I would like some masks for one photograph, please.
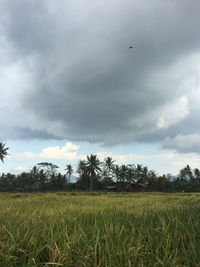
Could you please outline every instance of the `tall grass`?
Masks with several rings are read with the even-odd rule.
[[[0,194],[0,266],[70,266],[74,267],[89,266],[186,266],[200,266],[200,194],[171,194],[137,193],[117,194],[113,193],[105,194],[87,194],[53,193],[51,194]]]

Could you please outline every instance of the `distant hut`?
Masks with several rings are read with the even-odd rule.
[[[147,190],[148,186],[145,184],[141,183],[137,183],[131,184],[126,182],[120,181],[122,182],[115,182],[114,185],[106,186],[105,188],[107,192],[143,192]]]
[[[110,186],[106,186],[105,188],[107,192],[115,192],[116,190],[116,186],[114,185]]]
[[[141,183],[137,183],[132,185],[133,191],[140,192],[148,191],[147,190],[148,186],[149,185]]]
[[[123,191],[132,191],[132,185],[130,183],[124,182],[117,182],[115,183],[116,187],[116,191],[120,192]]]

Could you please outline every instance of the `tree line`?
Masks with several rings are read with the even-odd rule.
[[[102,161],[100,161],[97,155],[90,154],[85,160],[79,160],[75,168],[73,168],[71,164],[67,164],[65,170],[65,174],[61,174],[58,170],[58,166],[49,162],[41,162],[34,166],[32,168],[29,172],[24,172],[18,175],[10,174],[12,173],[2,174],[0,177],[0,192],[42,192],[65,191],[73,191],[77,190],[84,191],[104,190],[133,191],[140,191],[142,189],[146,191],[173,192],[196,192],[200,191],[200,170],[197,168],[193,169],[188,165],[179,171],[178,175],[175,177],[169,174],[159,175],[153,170],[149,170],[148,167],[141,164],[118,165],[111,157],[107,157]],[[5,147],[5,144],[0,143],[0,159],[3,163],[5,157],[8,155],[8,148]],[[76,181],[71,181],[72,175],[76,175]]]

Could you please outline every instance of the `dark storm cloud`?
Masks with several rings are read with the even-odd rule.
[[[0,136],[0,140],[14,139],[19,140],[38,139],[50,140],[55,139],[61,139],[58,137],[48,133],[44,130],[38,131],[40,130],[33,130],[29,128],[22,128],[14,127],[16,128],[9,127],[8,128],[1,131]]]
[[[118,1],[87,1],[83,3],[79,1],[60,2],[56,1],[22,1],[18,2],[4,1],[1,33],[12,46],[12,59],[22,61],[26,70],[31,74],[31,86],[24,89],[19,98],[21,109],[31,116],[31,126],[28,117],[23,122],[26,127],[47,133],[51,136],[89,142],[101,142],[107,145],[113,145],[121,143],[127,143],[137,140],[152,141],[167,137],[170,131],[170,137],[179,132],[180,121],[190,118],[192,122],[192,116],[187,100],[191,88],[184,85],[187,74],[187,65],[180,71],[176,64],[200,50],[200,36],[198,32],[200,21],[200,1],[162,1],[158,0]],[[177,130],[172,132],[173,126]],[[30,131],[30,138],[34,137]],[[181,128],[186,129],[183,123]]]

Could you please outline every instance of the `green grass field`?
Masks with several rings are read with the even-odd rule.
[[[135,193],[119,194],[113,193],[103,194],[95,193],[91,194],[71,193],[31,194],[7,194],[1,193],[0,198],[0,266],[70,266],[74,267],[89,266],[182,266],[200,266],[200,193],[193,194]]]

